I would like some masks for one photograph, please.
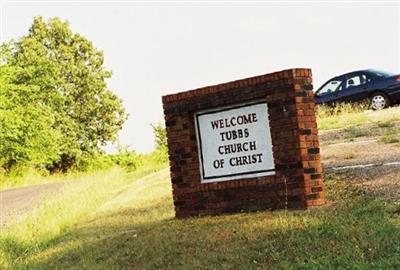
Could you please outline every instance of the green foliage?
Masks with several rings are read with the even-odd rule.
[[[111,78],[111,72],[104,68],[104,59],[103,52],[97,50],[89,40],[79,34],[72,32],[68,23],[56,18],[45,21],[40,17],[36,17],[27,35],[16,41],[11,41],[2,45],[1,52],[1,93],[0,108],[8,112],[1,114],[1,144],[2,164],[21,162],[44,165],[53,170],[65,170],[69,168],[85,156],[98,154],[100,146],[109,141],[114,141],[126,118],[125,110],[122,105],[122,101],[107,88],[106,79]],[[13,105],[17,105],[13,110],[8,109]]]
[[[154,158],[159,162],[164,163],[162,162],[167,162],[168,158],[168,153],[167,136],[165,127],[159,123],[152,126],[155,139],[156,148],[153,154]]]
[[[60,152],[60,147],[62,135],[60,131],[52,128],[56,120],[49,105],[43,103],[40,97],[41,93],[39,87],[33,85],[23,84],[16,84],[17,79],[23,72],[21,68],[4,65],[0,67],[0,165],[8,169],[16,165],[23,166],[27,163],[37,165],[46,165],[58,160]]]
[[[30,166],[19,163],[12,167],[7,173],[3,170],[0,170],[0,190],[5,188],[16,187],[34,184],[65,181],[72,177],[81,177],[86,174],[118,167],[123,168],[126,172],[146,171],[153,172],[165,167],[167,164],[168,156],[166,147],[159,147],[149,154],[139,154],[127,147],[120,146],[117,153],[109,154],[100,153],[96,154],[81,155],[76,161],[72,169],[67,172],[69,173],[54,173],[50,176],[48,171],[43,168],[38,167],[34,168]]]
[[[156,148],[166,148],[167,146],[167,136],[165,127],[164,127],[159,123],[151,125],[153,129],[154,137],[155,135],[155,140]]]
[[[146,158],[146,156],[127,149],[119,149],[118,153],[112,154],[100,154],[94,155],[84,156],[79,159],[76,164],[76,169],[79,171],[91,171],[102,170],[110,168],[116,166],[126,169],[128,171],[133,171],[137,169],[142,166]]]

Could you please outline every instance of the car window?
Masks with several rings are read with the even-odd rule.
[[[373,78],[370,74],[366,73],[362,73],[364,74],[361,74],[362,81],[363,83],[361,84],[369,83],[371,82]]]
[[[352,76],[346,80],[346,88],[356,87],[357,86],[365,84],[368,82],[369,82],[367,76],[364,74],[359,74],[361,75]]]
[[[335,79],[330,81],[320,89],[317,93],[318,96],[322,96],[333,92],[342,90],[342,82],[344,81],[337,79]]]
[[[390,77],[396,75],[393,73],[384,71],[372,70],[368,70],[378,77],[383,78],[385,78]]]

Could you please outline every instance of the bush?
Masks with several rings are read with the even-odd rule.
[[[128,170],[129,171],[133,171],[140,167],[144,164],[144,160],[143,155],[137,153],[133,151],[125,150],[121,151],[116,154],[112,155],[109,156],[115,165],[117,165]]]
[[[74,169],[78,171],[84,171],[84,172],[101,170],[108,169],[115,166],[118,166],[127,170],[128,171],[133,171],[143,165],[144,159],[142,154],[138,154],[134,151],[129,150],[125,149],[121,150],[114,154],[99,154],[92,156],[86,156],[79,158]]]

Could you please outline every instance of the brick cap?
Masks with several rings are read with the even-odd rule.
[[[163,103],[173,102],[189,98],[206,94],[215,93],[224,90],[229,89],[249,86],[270,81],[275,81],[281,79],[292,79],[296,77],[312,77],[311,69],[307,68],[293,68],[280,71],[262,75],[255,76],[233,81],[211,86],[204,87],[191,90],[163,96],[162,99]]]

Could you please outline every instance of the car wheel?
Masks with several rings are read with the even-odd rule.
[[[370,105],[372,110],[380,110],[385,108],[389,106],[389,100],[385,94],[383,93],[376,93],[372,95]]]

